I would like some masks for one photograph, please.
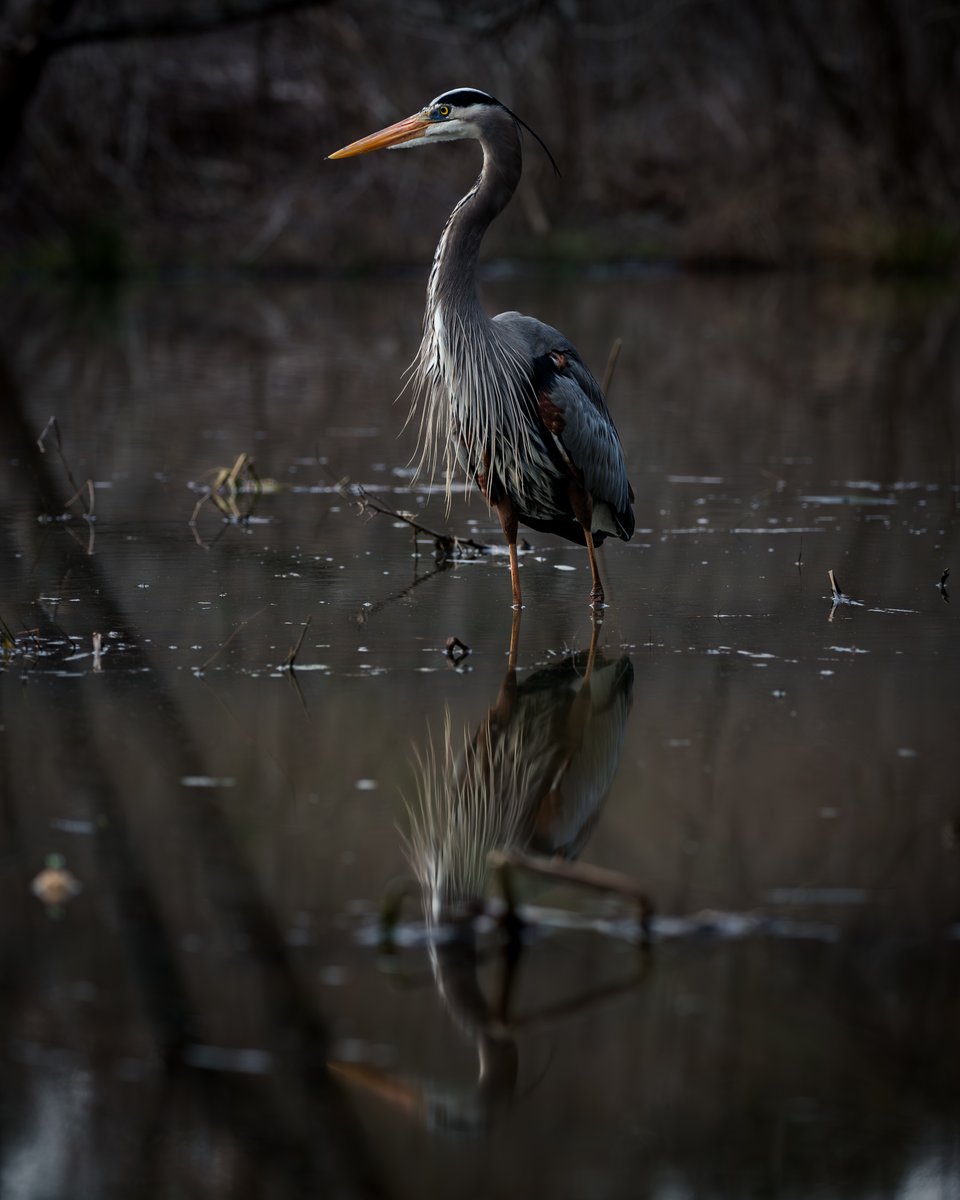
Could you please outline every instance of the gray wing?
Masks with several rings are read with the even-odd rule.
[[[536,361],[552,352],[560,353],[565,361],[563,369],[552,374],[549,380],[549,397],[561,414],[562,428],[549,429],[565,458],[571,463],[594,499],[607,503],[619,515],[627,516],[634,497],[627,476],[620,440],[600,386],[568,339],[556,329],[534,318],[514,312],[504,312],[495,317],[494,322],[498,332],[517,354],[522,355],[534,375]]]
[[[620,515],[628,510],[633,496],[627,476],[619,437],[605,406],[596,403],[571,369],[571,361],[568,356],[566,373],[558,374],[552,379],[548,397],[560,414],[560,420],[551,432],[561,450],[579,474],[586,489],[596,501],[604,501]],[[589,376],[587,369],[580,364],[582,371]]]

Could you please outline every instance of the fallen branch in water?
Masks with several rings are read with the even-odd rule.
[[[433,539],[439,555],[446,558],[478,555],[489,551],[489,546],[474,539],[441,532],[426,526],[417,520],[411,513],[393,508],[378,497],[372,495],[360,484],[346,484],[341,486],[341,494],[346,498],[356,502],[361,512],[384,515],[407,524],[417,532]]]

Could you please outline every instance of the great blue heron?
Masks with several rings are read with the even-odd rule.
[[[429,278],[422,342],[414,367],[421,430],[422,466],[432,470],[443,453],[448,499],[456,464],[475,482],[501,522],[509,549],[513,603],[518,610],[522,603],[517,558],[518,521],[587,546],[592,576],[591,603],[602,607],[604,594],[594,549],[610,534],[628,541],[634,532],[633,492],[627,477],[620,440],[600,387],[573,346],[559,331],[531,317],[508,311],[490,319],[481,307],[476,288],[476,265],[483,234],[513,195],[522,171],[520,120],[497,99],[471,87],[444,92],[416,114],[334,152],[329,158],[344,158],[384,148],[405,148],[452,140],[476,139],[483,150],[483,168],[475,184],[454,208],[440,237]]]

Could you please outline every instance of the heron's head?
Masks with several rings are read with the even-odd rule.
[[[470,139],[495,141],[509,130],[511,139],[519,126],[529,131],[542,146],[555,170],[559,174],[555,161],[543,141],[529,125],[493,96],[474,88],[461,87],[450,90],[438,96],[421,110],[409,117],[346,146],[327,156],[331,159],[346,158],[385,148],[391,149],[415,147],[443,141]]]
[[[516,119],[510,111],[495,98],[482,91],[471,88],[456,88],[439,95],[421,110],[409,117],[346,146],[329,155],[330,159],[346,158],[385,148],[408,148],[437,142],[467,139],[480,139],[491,125],[506,120],[512,123]]]

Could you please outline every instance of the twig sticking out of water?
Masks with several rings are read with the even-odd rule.
[[[49,633],[41,636],[39,629],[31,629],[23,626],[21,632],[15,633],[0,617],[0,648],[5,656],[16,655],[28,661],[42,658],[53,661],[75,651],[77,645],[64,633],[58,629],[56,633]]]
[[[257,474],[253,460],[245,451],[237,456],[232,466],[215,469],[211,483],[196,504],[189,523],[195,526],[201,509],[210,500],[227,520],[235,523],[250,515],[256,499],[264,489],[264,483]],[[236,500],[239,495],[252,493],[254,500],[246,512],[242,512]]]
[[[312,616],[308,616],[304,624],[296,644],[288,653],[280,669],[294,671],[295,662],[301,648],[303,642],[312,620]]]
[[[801,533],[800,540],[800,545],[796,562],[799,572],[802,573],[803,542],[803,538]]]
[[[0,619],[0,648],[5,653],[13,651],[16,647],[16,637],[1,616]]]
[[[360,484],[343,485],[342,492],[345,498],[354,500],[358,504],[360,511],[389,516],[394,519],[405,523],[418,532],[433,539],[439,556],[445,558],[472,556],[488,552],[489,546],[472,538],[462,537],[455,534],[447,534],[430,528],[417,521],[411,513],[393,508],[378,497],[372,495]]]
[[[950,575],[950,568],[946,568],[943,572],[939,581],[938,587],[941,595],[945,602],[949,603],[949,592],[947,586],[947,582]]]
[[[92,520],[94,512],[94,487],[91,479],[86,480],[84,484],[78,485],[69,465],[64,452],[58,422],[56,416],[51,416],[37,440],[38,450],[43,454],[47,453],[46,444],[47,437],[52,434],[52,438],[69,484],[74,490],[69,500],[64,504],[64,512],[77,501],[82,499],[82,493],[86,490],[88,497],[84,513],[85,519]]]
[[[834,571],[831,569],[827,572],[831,588],[831,594],[832,604],[830,612],[828,615],[828,621],[832,621],[839,607],[845,605],[862,607],[863,603],[848,596],[843,592],[838,581]]]
[[[74,489],[74,496],[78,495],[81,489],[74,478],[64,455],[61,436],[56,416],[51,416],[37,440],[37,446],[41,453],[47,453],[45,444],[48,434],[52,433],[55,446],[70,484]]]
[[[622,338],[618,337],[612,342],[602,380],[602,390],[608,401],[614,373],[622,346]]]

